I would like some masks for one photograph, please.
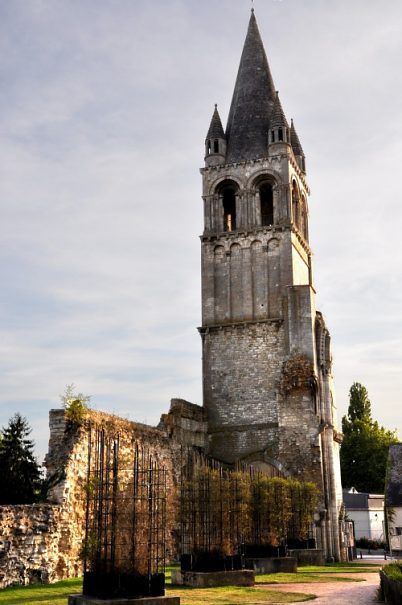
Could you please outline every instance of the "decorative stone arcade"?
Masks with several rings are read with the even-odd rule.
[[[312,271],[312,254],[308,237],[308,189],[304,153],[293,123],[289,126],[274,84],[253,11],[252,11],[225,132],[216,106],[206,139],[205,167],[201,171],[203,181],[204,229],[202,236],[202,324],[204,405],[208,418],[209,454],[219,460],[229,463],[241,460],[271,471],[278,470],[285,475],[313,481],[320,487],[321,501],[316,520],[318,545],[323,548],[328,558],[340,558],[339,515],[342,501],[335,402],[331,372],[330,337],[321,314],[316,311]]]

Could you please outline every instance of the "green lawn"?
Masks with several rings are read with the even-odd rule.
[[[35,585],[24,587],[11,587],[0,590],[0,604],[3,605],[67,605],[67,595],[81,592],[82,586],[82,578],[74,578],[49,585]]]
[[[338,563],[331,563],[324,566],[307,566],[299,567],[299,571],[303,573],[318,573],[369,573],[373,571],[378,571],[382,566],[374,563],[346,562],[340,562]]]
[[[348,577],[348,574],[354,574],[376,572],[382,567],[371,564],[365,564],[361,565],[357,563],[336,563],[323,566],[307,566],[299,567],[297,573],[256,574],[256,583],[260,584],[295,583],[322,583],[329,582],[350,581],[352,582],[365,581],[354,578]]]
[[[170,582],[171,572],[171,566],[166,569],[166,593],[171,596],[176,595],[181,597],[181,605],[233,605],[252,604],[289,603],[307,601],[314,598],[314,594],[299,594],[273,591],[268,588],[225,587],[199,589],[171,586]],[[79,577],[49,585],[37,585],[25,587],[12,587],[0,590],[0,605],[67,605],[67,595],[81,592],[83,582]],[[348,578],[347,574],[354,573],[375,572],[380,568],[372,564],[365,564],[341,563],[328,565],[323,567],[313,566],[299,568],[297,574],[257,574],[256,579],[258,584],[266,584],[306,582],[314,583],[321,582],[343,581],[347,580],[356,581],[356,579]],[[341,573],[342,577],[330,576],[334,573]]]
[[[180,596],[181,601],[181,605],[240,605],[249,603],[253,605],[279,603],[290,603],[307,601],[315,598],[315,594],[291,593],[260,588],[236,587],[225,587],[196,589],[185,587],[167,587],[166,594],[169,596]]]
[[[259,589],[243,587],[225,587],[201,589],[195,589],[183,587],[173,587],[167,583],[166,592],[167,596],[181,596],[181,605],[232,605],[253,604],[288,603],[307,601],[314,598],[314,594],[294,594],[283,592],[278,592],[267,589]],[[43,585],[24,587],[0,589],[0,605],[67,605],[67,595],[80,592],[82,587],[82,579],[72,579],[49,585]]]

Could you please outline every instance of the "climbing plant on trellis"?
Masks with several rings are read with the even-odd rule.
[[[241,555],[256,556],[277,556],[286,552],[286,544],[289,539],[303,541],[311,534],[312,523],[318,500],[318,490],[314,484],[280,477],[270,477],[257,470],[241,465],[231,468],[197,454],[192,454],[186,463],[181,490],[181,538],[182,568],[203,570],[240,568],[242,564]]]

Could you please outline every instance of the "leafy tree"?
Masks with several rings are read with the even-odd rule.
[[[26,419],[17,412],[9,421],[8,426],[0,431],[0,504],[21,504],[32,503],[38,500],[41,492],[42,484],[40,469],[33,455],[34,443],[29,438],[31,429]]]
[[[340,452],[342,480],[344,487],[355,487],[358,491],[372,493],[384,493],[387,461],[389,445],[399,442],[396,431],[390,431],[379,425],[377,421],[373,421],[371,413],[371,405],[366,387],[359,383],[354,383],[350,389],[348,414],[342,418],[342,428],[344,437]]]
[[[348,418],[344,417],[341,423],[349,424],[358,420],[370,423],[371,421],[371,405],[366,387],[356,382],[351,387],[349,393],[349,399]]]

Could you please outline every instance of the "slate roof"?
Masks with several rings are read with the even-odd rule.
[[[268,134],[270,119],[276,96],[275,88],[265,52],[253,10],[252,10],[247,33],[243,49],[231,104],[226,130],[227,145],[227,155],[225,160],[229,163],[258,158],[267,156]]]
[[[292,148],[295,155],[304,156],[304,152],[302,147],[294,125],[293,118],[291,121],[291,127],[290,131],[291,141]]]
[[[274,104],[270,118],[270,122],[269,126],[272,130],[272,128],[289,128],[288,123],[281,104],[278,91],[277,90],[275,99]]]
[[[208,132],[205,139],[225,139],[225,134],[217,107],[217,104],[215,104],[215,107],[211,121]]]
[[[346,490],[343,490],[343,501],[347,510],[359,509],[368,509],[368,501],[369,493],[351,493]]]
[[[396,507],[402,507],[402,443],[389,446],[388,469],[387,475],[388,479],[386,487],[386,502],[387,506]]]

